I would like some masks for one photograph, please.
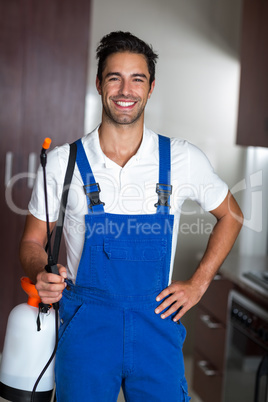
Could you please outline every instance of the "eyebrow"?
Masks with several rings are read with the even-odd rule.
[[[148,78],[145,74],[141,73],[135,73],[130,75],[132,76],[130,77],[140,77],[145,79],[148,80]],[[121,73],[117,72],[110,72],[106,74],[105,78],[107,78],[111,76],[117,76],[121,77]]]

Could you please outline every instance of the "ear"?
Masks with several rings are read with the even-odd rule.
[[[96,78],[96,87],[99,94],[100,96],[102,93],[101,88],[101,84],[99,79],[97,75]]]
[[[155,80],[151,83],[151,87],[148,95],[148,99],[150,99],[150,98],[155,86]]]

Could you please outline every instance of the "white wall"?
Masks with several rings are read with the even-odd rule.
[[[235,146],[236,125],[240,67],[238,50],[240,26],[241,0],[166,0],[144,0],[129,1],[116,0],[108,2],[104,0],[93,0],[92,13],[91,40],[89,64],[89,75],[86,122],[86,132],[90,131],[100,120],[99,98],[95,89],[95,78],[96,70],[95,49],[101,37],[112,30],[128,30],[150,43],[159,54],[157,66],[157,78],[155,91],[147,107],[146,124],[153,129],[166,135],[186,138],[200,147],[206,152],[217,171],[228,181],[233,182],[233,165],[226,164],[226,149],[235,163],[240,164],[243,152],[240,148]]]
[[[146,125],[158,132],[170,136],[183,137],[200,147],[208,156],[217,172],[228,184],[231,188],[244,177],[245,148],[235,146],[240,71],[239,52],[241,8],[241,0],[138,0],[134,1],[122,0],[93,0],[90,40],[89,74],[86,109],[85,132],[91,131],[100,121],[100,101],[95,88],[96,65],[95,50],[101,37],[113,30],[127,30],[152,44],[159,55],[156,73],[156,88],[147,106],[146,117]],[[196,267],[197,256],[205,247],[208,235],[202,233],[206,222],[212,222],[211,218],[204,214],[191,204],[186,203],[185,211],[195,210],[195,214],[187,217],[188,222],[193,223],[196,233],[180,235],[174,270],[174,278],[188,278]],[[191,350],[192,338],[191,324],[193,312],[185,318],[189,334],[185,347],[186,351]],[[183,215],[182,222],[186,219]]]

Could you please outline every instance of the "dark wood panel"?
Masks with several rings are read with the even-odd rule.
[[[197,308],[197,313],[195,333],[194,356],[193,385],[194,390],[204,402],[221,401],[223,382],[224,359],[226,335],[226,328],[228,301],[228,296],[230,291],[234,286],[230,281],[218,274],[210,285],[207,291],[201,300]],[[208,328],[213,324],[220,324],[218,328]],[[208,316],[208,320],[202,320],[202,316]]]
[[[204,295],[201,300],[201,305],[209,312],[220,321],[225,324],[227,317],[227,303],[229,291],[233,288],[233,284],[228,280],[224,278],[219,275],[215,277],[219,279],[213,279],[208,289]]]
[[[89,0],[84,0],[77,2],[73,0],[62,1],[56,0],[46,2],[45,7],[42,0],[35,0],[31,5],[29,12],[24,16],[25,26],[26,51],[24,74],[24,105],[25,111],[23,129],[25,135],[31,136],[30,151],[38,151],[44,137],[49,136],[53,139],[52,147],[77,138],[83,134],[85,94],[87,75],[87,60],[89,28]]]
[[[249,146],[268,146],[268,44],[268,2],[265,0],[244,0],[241,45],[241,69],[240,92],[238,118],[237,137],[237,144]]]
[[[19,0],[13,0],[6,2],[0,1],[0,40],[1,50],[0,73],[1,84],[0,85],[0,100],[1,104],[0,113],[0,124],[1,134],[0,141],[1,145],[0,150],[0,178],[1,182],[0,193],[0,204],[2,229],[0,233],[1,253],[0,312],[0,324],[1,328],[0,343],[2,344],[7,317],[8,313],[14,305],[23,300],[24,295],[20,288],[19,279],[22,273],[18,259],[18,219],[17,215],[10,207],[10,202],[6,200],[5,185],[5,165],[7,152],[12,152],[13,156],[12,171],[12,175],[18,173],[18,158],[15,156],[19,154],[19,140],[21,136],[23,108],[22,101],[23,73],[23,48],[21,39],[23,36],[23,31],[21,21],[21,5]],[[16,189],[10,192],[13,202],[18,201],[18,195]]]
[[[193,389],[204,402],[220,402],[222,399],[222,392],[223,388],[222,375],[216,371],[214,375],[206,375],[204,370],[200,366],[200,362],[206,361],[202,355],[195,353],[194,356],[194,365],[193,372],[194,380]],[[212,365],[210,369],[213,369]]]
[[[205,356],[208,361],[221,372],[222,372],[224,365],[225,340],[226,330],[225,326],[216,318],[208,314],[208,312],[202,308],[198,306],[197,312],[196,325],[195,330],[196,338],[196,348],[198,352]],[[209,321],[219,326],[214,328],[209,327]],[[208,325],[202,319],[202,317],[208,317]]]
[[[1,81],[0,90],[0,125],[1,129],[0,146],[0,201],[2,228],[0,235],[1,247],[1,259],[0,312],[0,351],[2,347],[7,317],[13,306],[27,299],[20,287],[20,277],[24,274],[19,263],[18,250],[25,217],[19,209],[26,211],[32,189],[28,187],[27,178],[18,178],[9,193],[10,199],[6,200],[6,191],[4,183],[7,151],[12,153],[12,177],[23,174],[27,175],[29,154],[33,152],[39,155],[44,138],[48,136],[52,138],[52,146],[72,141],[83,135],[84,127],[84,116],[88,58],[90,7],[90,0],[13,0],[0,0],[0,44],[1,48],[0,77]]]

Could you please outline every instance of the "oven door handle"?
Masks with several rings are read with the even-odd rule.
[[[266,354],[262,359],[257,370],[256,381],[255,385],[254,402],[258,402],[259,400],[259,393],[261,377],[264,376],[268,377],[268,354]],[[267,387],[266,389],[266,393],[265,400],[267,397]],[[266,386],[267,384],[267,379],[266,381]]]
[[[201,321],[210,329],[215,329],[222,328],[223,326],[222,324],[216,321],[213,321],[211,317],[208,315],[204,314],[200,316]]]
[[[204,360],[201,360],[197,362],[198,366],[201,370],[206,376],[215,376],[219,375],[219,371],[218,371],[208,364],[210,363]]]

